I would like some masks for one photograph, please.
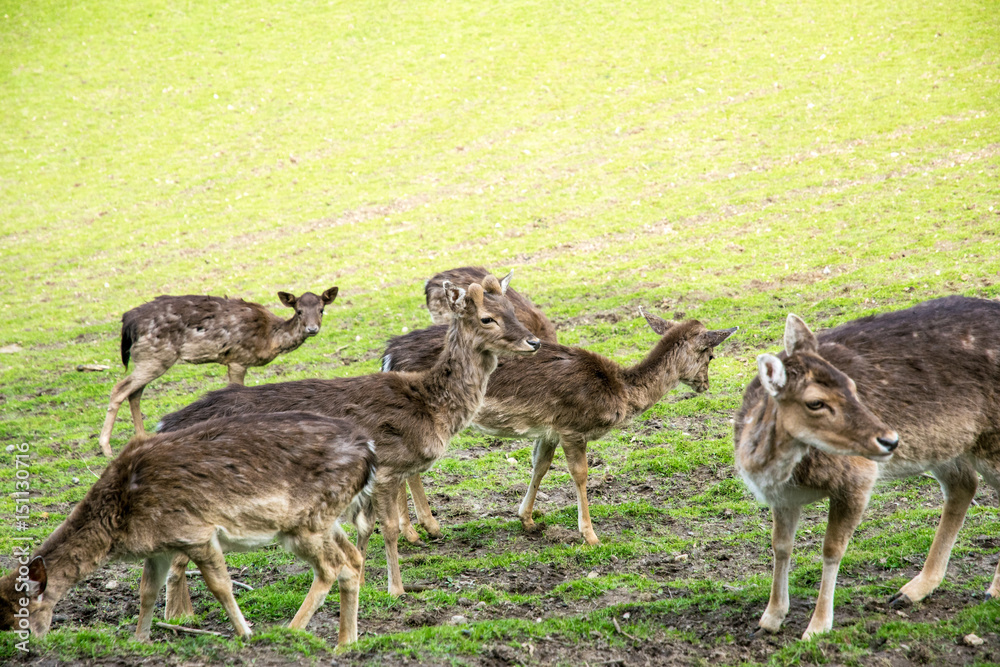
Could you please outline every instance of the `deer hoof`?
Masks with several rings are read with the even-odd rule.
[[[774,633],[774,632],[767,629],[762,626],[758,625],[756,628],[749,632],[749,637],[752,639],[760,639]]]
[[[901,609],[912,606],[912,600],[906,595],[901,592],[898,592],[888,600],[889,606],[895,609]]]

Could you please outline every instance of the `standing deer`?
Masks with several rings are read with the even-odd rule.
[[[473,418],[472,426],[490,435],[509,438],[534,437],[532,480],[517,513],[525,530],[536,530],[532,515],[537,490],[551,463],[557,446],[562,446],[578,497],[578,527],[587,544],[599,544],[590,519],[586,487],[588,472],[586,445],[652,407],[662,396],[682,382],[701,393],[709,388],[708,369],[715,348],[737,329],[707,330],[697,319],[676,323],[642,312],[650,327],[661,337],[644,359],[633,367],[623,367],[609,359],[583,349],[545,342],[534,357],[504,359],[490,379],[482,406]],[[431,327],[391,339],[383,356],[383,368],[414,371],[430,363],[441,343],[441,327]],[[418,518],[431,515],[424,496],[413,494]],[[419,538],[405,516],[404,534]]]
[[[161,296],[126,312],[122,317],[121,350],[123,365],[127,368],[131,357],[134,362],[134,371],[114,386],[99,441],[103,454],[113,456],[110,441],[116,415],[122,403],[127,397],[136,433],[140,435],[145,433],[140,405],[141,397],[145,387],[179,361],[196,364],[219,363],[227,366],[228,382],[243,385],[247,367],[267,365],[279,354],[297,349],[308,338],[319,332],[325,306],[333,302],[338,292],[336,285],[318,296],[309,291],[297,298],[288,292],[277,292],[282,304],[295,310],[294,316],[285,322],[259,304],[242,300],[199,295],[179,296]]]
[[[398,501],[402,482],[411,475],[428,470],[445,452],[450,439],[467,425],[482,402],[488,378],[497,366],[497,354],[533,354],[541,344],[516,318],[510,302],[504,295],[509,277],[500,282],[489,274],[481,283],[470,284],[466,290],[446,282],[443,286],[453,315],[446,332],[444,348],[434,364],[427,370],[412,373],[394,372],[325,380],[314,379],[247,387],[229,385],[162,419],[159,429],[167,432],[214,417],[296,409],[307,410],[333,417],[346,417],[366,429],[375,440],[379,469],[373,496],[387,555],[389,593],[395,597],[404,593],[399,567],[397,545],[399,530]],[[184,587],[183,563],[175,563],[171,580]],[[358,545],[364,553],[373,528],[359,530]]]
[[[252,634],[233,596],[223,551],[253,549],[274,539],[308,562],[314,570],[313,584],[289,627],[304,629],[336,581],[340,588],[340,645],[356,641],[358,597],[363,558],[338,524],[343,514],[362,529],[370,525],[370,496],[376,475],[374,447],[368,435],[350,422],[299,412],[215,419],[175,433],[134,437],[62,523],[22,566],[0,579],[0,629],[17,629],[44,637],[51,624],[53,608],[74,584],[110,560],[144,559],[136,639],[149,640],[154,605],[174,554],[183,553],[199,566],[207,586],[225,610],[240,637]]]
[[[815,336],[798,316],[788,315],[784,337],[785,350],[781,355],[762,354],[757,358],[758,376],[748,386],[734,424],[735,465],[753,494],[772,509],[774,569],[769,603],[759,623],[760,629],[777,633],[789,609],[788,576],[792,545],[802,505],[830,497],[821,582],[816,607],[803,639],[832,629],[834,592],[839,566],[849,540],[861,520],[876,482],[929,472],[939,481],[945,499],[942,516],[922,571],[891,598],[891,605],[904,605],[924,599],[943,581],[953,543],[977,488],[977,470],[994,489],[1000,487],[1000,303],[964,297],[946,297],[903,310],[853,321]],[[1000,566],[986,595],[1000,597]]]
[[[442,285],[447,281],[465,289],[472,282],[481,281],[488,273],[484,267],[460,267],[435,274],[425,285],[426,304],[434,323],[443,327],[427,329],[429,336],[424,338],[420,348],[426,348],[425,361],[420,365],[420,369],[429,368],[443,349],[444,334],[451,315]],[[440,524],[430,512],[421,478],[419,474],[409,477],[400,494],[400,531],[410,543],[420,543],[420,537],[411,524],[404,487],[408,485],[412,495],[419,522],[432,538],[441,538]],[[517,319],[543,342],[557,343],[555,328],[548,318],[526,297],[508,287],[505,293],[512,305]],[[393,363],[390,355],[383,355],[383,371],[389,370]],[[401,370],[417,370],[417,366],[407,365],[404,360]]]

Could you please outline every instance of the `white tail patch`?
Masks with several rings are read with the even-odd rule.
[[[392,370],[392,354],[386,354],[382,359],[381,372],[388,372]]]

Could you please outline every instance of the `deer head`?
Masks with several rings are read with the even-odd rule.
[[[697,321],[692,320],[692,325],[684,346],[677,352],[680,372],[679,380],[698,393],[706,391],[709,387],[709,378],[708,374],[709,364],[714,358],[714,349],[736,331],[738,327],[720,330],[708,330]],[[663,336],[680,323],[666,320],[647,312],[640,307],[640,311],[653,331],[659,335]]]
[[[282,304],[295,310],[295,317],[298,318],[307,336],[313,336],[319,332],[325,307],[334,301],[338,293],[338,287],[334,286],[318,296],[310,292],[305,293],[299,297],[287,292],[278,292],[278,296]]]
[[[42,605],[47,579],[44,561],[41,557],[35,557],[26,565],[15,565],[14,570],[0,580],[0,631],[9,630],[20,633],[29,632],[40,637],[45,637],[51,624],[52,611],[51,606]]]
[[[788,314],[784,337],[786,359],[769,354],[760,354],[757,360],[759,377],[763,387],[778,404],[777,420],[779,427],[800,442],[832,454],[863,456],[877,462],[888,462],[899,442],[898,434],[889,428],[859,400],[855,382],[820,356],[816,336],[797,315]]]
[[[480,348],[493,350],[500,353],[527,354],[535,353],[540,345],[539,339],[524,327],[516,317],[512,304],[504,295],[511,276],[509,275],[500,280],[488,274],[481,283],[473,283],[464,289],[448,281],[441,283],[449,308],[474,334],[479,341]]]

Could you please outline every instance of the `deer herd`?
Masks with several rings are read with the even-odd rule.
[[[450,439],[469,425],[491,436],[534,440],[531,481],[517,512],[525,531],[534,531],[533,508],[540,485],[561,445],[577,496],[579,531],[587,544],[598,544],[587,500],[587,445],[647,410],[680,383],[703,393],[714,352],[737,328],[710,330],[696,320],[674,322],[641,312],[659,338],[640,362],[627,367],[587,350],[558,344],[554,325],[530,301],[482,268],[466,267],[437,274],[424,287],[434,326],[391,339],[382,357],[382,373],[242,386],[247,367],[264,365],[319,333],[324,307],[334,301],[339,288],[298,296],[279,291],[280,302],[296,312],[285,322],[256,303],[205,296],[160,297],[123,314],[121,360],[134,371],[114,386],[98,443],[111,458],[111,436],[118,408],[127,397],[136,433],[56,531],[0,581],[0,627],[45,636],[51,624],[53,608],[72,586],[109,560],[143,560],[136,638],[148,640],[156,598],[166,583],[166,619],[193,613],[184,570],[192,560],[241,637],[252,633],[233,596],[223,552],[252,549],[274,540],[311,564],[314,580],[290,626],[304,629],[337,581],[340,606],[339,644],[356,642],[359,591],[367,546],[377,521],[384,539],[390,595],[403,595],[397,537],[419,542],[406,505],[408,486],[418,521],[432,538],[442,536],[419,477],[445,455]],[[772,510],[773,577],[770,598],[758,630],[777,633],[789,609],[788,577],[793,540],[803,505],[830,498],[819,593],[804,639],[831,630],[838,567],[878,481],[928,472],[938,480],[945,500],[942,515],[922,571],[889,600],[893,606],[922,600],[939,585],[980,477],[1000,492],[1000,301],[953,296],[843,324],[815,335],[799,316],[788,314],[781,354],[761,354],[734,421],[735,467],[751,492]],[[227,364],[229,385],[161,418],[155,435],[146,435],[139,401],[146,385],[178,361]],[[1000,564],[986,595],[1000,598]],[[351,543],[341,523],[356,527],[357,545]]]

